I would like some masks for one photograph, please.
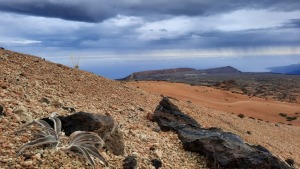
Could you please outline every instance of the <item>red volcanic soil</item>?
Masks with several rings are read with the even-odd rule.
[[[154,93],[172,97],[181,100],[189,101],[194,104],[203,106],[230,113],[242,114],[248,117],[253,117],[253,118],[276,123],[280,122],[281,123],[290,124],[300,126],[300,103],[294,103],[282,102],[271,99],[264,99],[256,97],[251,97],[244,95],[222,90],[209,87],[201,86],[193,86],[186,84],[181,83],[177,83],[150,81],[140,81],[138,82],[129,82],[128,84],[133,85],[150,92]],[[286,117],[279,116],[279,113],[285,113],[289,117],[299,117],[295,120],[287,121]]]

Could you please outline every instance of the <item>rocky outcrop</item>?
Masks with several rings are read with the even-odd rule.
[[[268,150],[261,146],[256,146],[245,143],[239,136],[229,132],[225,132],[218,128],[211,128],[207,129],[203,128],[194,120],[180,111],[177,106],[170,102],[169,98],[164,98],[157,107],[153,116],[153,120],[157,122],[163,132],[171,130],[177,132],[185,150],[199,153],[207,158],[207,163],[210,168],[237,168],[241,169],[248,168],[266,168],[279,169],[292,168],[284,162],[272,155]]]
[[[197,121],[186,115],[182,113],[181,112],[178,107],[171,102],[170,102],[168,98],[164,98],[160,103],[161,104],[157,107],[152,119],[157,122],[160,127],[161,130],[163,131],[167,131],[171,130],[176,131],[179,129],[186,127],[195,128],[201,128],[201,125],[197,123]]]
[[[100,137],[104,140],[106,148],[111,152],[116,155],[123,155],[125,146],[124,141],[123,134],[119,129],[112,116],[108,115],[95,114],[91,113],[82,112],[78,112],[67,116],[58,116],[62,123],[62,131],[64,131],[67,136],[68,136],[75,131],[89,131],[97,133]],[[51,125],[52,126],[53,126],[53,122],[47,118],[42,119],[46,121]]]

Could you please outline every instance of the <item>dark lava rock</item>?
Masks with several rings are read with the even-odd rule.
[[[116,155],[123,155],[125,146],[124,142],[124,138],[123,134],[119,129],[117,125],[112,117],[113,116],[97,114],[82,112],[78,112],[67,116],[58,116],[62,123],[62,129],[65,133],[68,136],[75,131],[88,131],[97,133],[104,141],[105,143],[105,147],[111,152]],[[53,126],[53,122],[47,118],[43,118],[43,120],[47,121],[51,126]]]
[[[157,146],[153,145],[149,148],[151,152],[152,151],[155,151],[157,148]]]
[[[4,115],[4,110],[2,106],[0,104],[0,116]]]
[[[238,114],[238,117],[243,118],[244,118],[244,115],[242,114]]]
[[[161,161],[157,159],[152,159],[154,160],[151,160],[152,165],[157,169],[160,169],[158,168],[162,167],[162,162]]]
[[[153,115],[152,114],[153,121],[156,121],[160,127],[162,131],[167,131],[172,130],[176,131],[179,129],[184,127],[199,128],[201,127],[201,125],[197,123],[198,122],[187,115],[186,115],[181,112],[178,107],[171,102],[169,100],[167,97],[164,97],[163,99],[157,107]]]
[[[286,163],[275,157],[266,149],[261,146],[255,146],[245,143],[239,136],[229,132],[225,132],[218,128],[211,128],[207,129],[203,128],[192,118],[184,114],[167,98],[163,98],[159,105],[157,107],[154,113],[154,121],[156,121],[163,131],[173,130],[173,131],[177,132],[185,150],[199,153],[207,158],[207,165],[211,168],[235,168],[239,169],[250,168],[264,168],[281,169],[292,168],[286,164]]]
[[[123,168],[124,169],[135,169],[137,166],[137,161],[135,157],[133,156],[127,156],[123,161],[123,166],[122,164]]]
[[[293,167],[294,165],[294,160],[289,158],[289,159],[284,160],[289,164],[289,165]]]

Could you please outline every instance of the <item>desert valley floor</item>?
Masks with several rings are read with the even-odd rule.
[[[239,114],[269,122],[290,124],[300,126],[300,117],[292,121],[286,121],[286,119],[278,114],[283,112],[289,116],[300,116],[300,103],[293,103],[277,101],[273,99],[266,99],[255,97],[251,97],[244,95],[210,87],[200,86],[192,86],[187,84],[179,83],[172,83],[161,81],[139,81],[137,82],[131,82],[127,84],[129,84],[150,92],[167,96],[192,103],[201,106],[203,106],[222,111],[230,113]]]

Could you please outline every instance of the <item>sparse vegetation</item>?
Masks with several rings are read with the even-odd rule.
[[[78,57],[76,57],[72,55],[70,58],[70,59],[72,63],[73,68],[78,69],[79,69],[79,62],[80,58]]]
[[[286,118],[287,121],[292,121],[297,119],[299,117],[295,116],[288,116],[287,114],[283,113],[279,113],[279,115],[285,118]]]
[[[243,118],[244,118],[244,115],[242,114],[238,114],[238,117]]]
[[[279,113],[279,115],[283,117],[287,117],[287,114],[283,113]]]
[[[287,122],[288,121],[292,121],[297,119],[299,117],[294,116],[292,117],[286,117]]]
[[[107,161],[104,158],[99,152],[97,147],[102,147],[104,144],[104,142],[96,133],[83,131],[76,131],[71,134],[68,140],[68,146],[61,146],[61,122],[59,118],[53,116],[49,118],[53,121],[54,125],[53,129],[46,121],[42,120],[34,120],[31,122],[24,125],[20,131],[24,131],[26,127],[33,125],[38,125],[36,132],[34,133],[37,139],[24,145],[19,148],[18,153],[19,155],[25,150],[31,147],[36,147],[42,145],[50,145],[51,148],[55,148],[55,150],[70,150],[74,152],[78,152],[82,154],[94,168],[95,162],[92,156],[98,159],[106,165],[108,165]]]

